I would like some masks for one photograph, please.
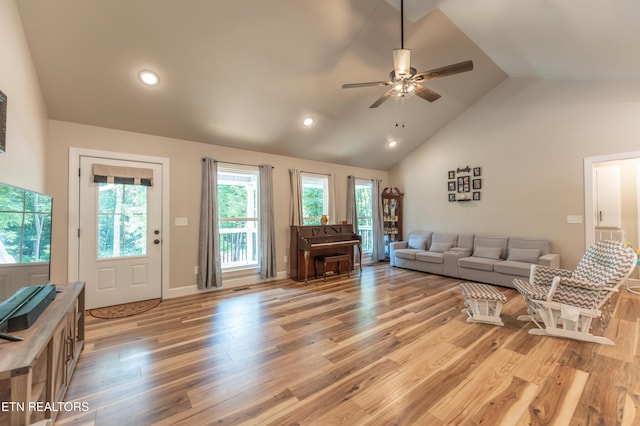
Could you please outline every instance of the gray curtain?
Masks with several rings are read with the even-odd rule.
[[[211,158],[203,158],[202,163],[202,179],[201,202],[200,227],[199,243],[197,287],[203,289],[218,287],[222,287],[222,277],[220,251],[217,199],[217,164],[215,160]]]
[[[357,207],[356,200],[356,176],[348,176],[347,189],[347,198],[346,215],[346,219],[348,222],[353,224],[354,233],[358,233]]]
[[[260,224],[260,242],[261,246],[260,253],[260,262],[261,278],[265,279],[276,276],[275,228],[274,226],[273,199],[273,186],[272,165],[259,165],[259,174]]]
[[[381,182],[379,179],[373,179],[372,188],[372,236],[373,240],[372,259],[380,261],[385,259],[384,238],[384,230],[382,206],[381,195],[382,195]]]
[[[300,171],[297,169],[290,169],[290,174],[291,184],[290,188],[291,192],[290,221],[290,225],[298,226],[303,224],[302,199],[302,181]]]

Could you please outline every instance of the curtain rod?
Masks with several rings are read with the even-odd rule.
[[[329,173],[322,173],[310,171],[306,171],[300,170],[300,173],[305,173],[321,175],[330,176],[332,175]]]
[[[257,165],[242,163],[226,161],[215,160],[214,158],[214,162],[222,163],[227,164],[237,165],[254,167],[258,167],[261,165]],[[205,161],[207,157],[203,157],[201,161]],[[274,167],[275,166],[271,166],[272,170]]]
[[[371,182],[375,181],[375,178],[360,178],[354,175],[348,175],[354,177],[356,179],[360,180],[371,181]]]

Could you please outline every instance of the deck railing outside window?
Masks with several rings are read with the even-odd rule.
[[[249,222],[250,227],[220,228],[220,247],[222,267],[227,268],[258,265],[257,252],[257,230],[254,223]]]
[[[362,250],[364,253],[372,251],[373,241],[372,227],[369,223],[369,225],[358,225],[358,232],[360,236],[361,234],[362,240]]]

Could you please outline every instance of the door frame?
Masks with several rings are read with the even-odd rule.
[[[584,212],[585,218],[584,222],[585,226],[585,249],[595,243],[595,219],[593,213],[594,211],[595,199],[594,195],[595,181],[594,167],[596,163],[611,161],[640,159],[640,150],[631,152],[605,155],[594,157],[590,157],[584,158]],[[638,236],[640,242],[640,223]],[[640,198],[638,202],[640,204]],[[640,177],[638,178],[640,182]]]
[[[80,193],[79,179],[80,157],[84,156],[116,160],[134,161],[161,164],[162,168],[162,194],[161,209],[162,239],[161,296],[164,300],[169,294],[169,245],[170,233],[169,206],[169,166],[170,162],[168,158],[124,153],[90,149],[69,147],[69,162],[68,233],[68,280],[72,282],[80,280],[79,273],[79,239],[78,235],[80,206],[79,207]]]

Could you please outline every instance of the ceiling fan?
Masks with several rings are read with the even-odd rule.
[[[383,81],[347,84],[343,84],[341,88],[354,88],[376,86],[391,86],[391,88],[376,100],[369,108],[377,108],[390,97],[398,99],[411,96],[416,95],[430,102],[440,99],[441,95],[421,85],[420,83],[430,80],[473,70],[473,62],[469,60],[418,73],[415,68],[410,67],[410,49],[404,49],[404,1],[401,0],[400,6],[401,16],[401,49],[393,49],[394,70],[390,72],[388,81]]]

